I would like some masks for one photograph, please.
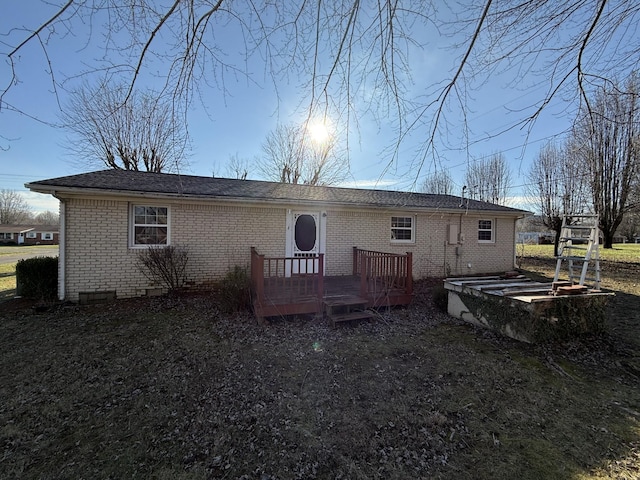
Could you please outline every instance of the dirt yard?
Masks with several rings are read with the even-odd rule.
[[[16,302],[0,304],[0,478],[314,479],[541,479],[640,479],[640,372],[636,367],[640,326],[640,299],[635,295],[617,296],[612,311],[611,333],[600,338],[584,338],[558,345],[526,345],[462,324],[433,308],[430,284],[420,281],[416,300],[410,308],[383,313],[373,322],[331,328],[323,321],[311,319],[279,320],[266,327],[256,325],[250,315],[222,316],[213,297],[202,295],[120,301],[100,306],[61,305],[47,310]]]

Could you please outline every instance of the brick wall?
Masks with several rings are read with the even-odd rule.
[[[136,264],[138,249],[129,247],[129,208],[132,203],[149,205],[168,206],[170,210],[170,236],[172,245],[185,245],[190,253],[186,279],[199,283],[220,279],[233,265],[249,266],[251,246],[257,247],[260,253],[269,256],[285,256],[287,210],[296,206],[219,205],[207,203],[181,203],[175,202],[70,198],[65,200],[66,250],[65,262],[66,298],[76,302],[80,292],[116,291],[118,298],[144,295],[147,289],[157,288],[139,270]],[[396,253],[414,252],[414,277],[457,275],[504,271],[513,268],[515,245],[513,219],[487,218],[496,222],[495,243],[483,244],[477,241],[478,219],[483,217],[466,215],[430,214],[415,214],[415,244],[393,244],[390,239],[391,215],[407,216],[415,213],[403,211],[353,211],[334,209],[326,211],[326,254],[325,270],[327,275],[344,275],[352,272],[352,247]],[[464,241],[459,245],[447,244],[448,225],[461,222]]]
[[[457,215],[436,213],[430,214],[418,214],[404,211],[366,212],[342,211],[328,211],[327,220],[327,251],[326,270],[328,275],[345,274],[351,272],[351,248],[355,246],[365,249],[394,253],[413,252],[413,277],[418,278],[432,276],[467,275],[505,271],[513,268],[515,247],[514,228],[514,219],[472,215]],[[415,243],[392,243],[391,238],[391,216],[415,216]],[[478,243],[478,222],[479,218],[495,221],[494,231],[495,243]],[[449,227],[451,223],[461,230],[463,241],[459,244],[449,244],[448,239]]]
[[[172,244],[186,246],[189,252],[189,260],[186,275],[188,280],[198,283],[219,279],[234,265],[247,266],[250,260],[250,246],[256,246],[265,255],[284,255],[285,231],[285,209],[230,206],[219,206],[207,204],[185,204],[166,202],[70,199],[66,201],[65,218],[67,232],[66,241],[66,263],[65,268],[66,288],[65,295],[69,300],[77,301],[79,292],[108,291],[115,290],[118,297],[128,297],[142,295],[148,289],[156,287],[140,271],[136,264],[138,249],[129,247],[129,207],[131,203],[162,206],[168,206],[170,210],[170,235]]]

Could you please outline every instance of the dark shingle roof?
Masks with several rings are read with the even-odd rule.
[[[459,210],[463,208],[470,210],[499,212],[516,215],[526,213],[525,211],[474,200],[466,200],[461,208],[461,198],[456,196],[382,190],[300,185],[272,182],[218,178],[185,175],[118,170],[106,170],[62,177],[28,183],[26,187],[32,190],[47,193],[70,191],[89,191],[107,193],[117,193],[150,194],[201,198],[277,202],[311,203],[360,207],[411,208],[447,210]]]
[[[12,233],[21,232],[33,231],[40,232],[59,232],[59,225],[24,224],[2,224],[0,227],[0,232],[14,232]]]

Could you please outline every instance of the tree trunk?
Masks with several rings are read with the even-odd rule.
[[[560,227],[554,229],[555,234],[554,245],[554,256],[556,257],[558,256],[558,252],[559,244],[561,233],[561,224]]]

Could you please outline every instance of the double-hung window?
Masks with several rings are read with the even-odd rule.
[[[131,246],[164,245],[169,245],[169,207],[160,206],[133,205],[131,213]]]
[[[412,216],[391,216],[391,243],[415,243],[415,238],[414,228],[415,226],[415,218]]]
[[[47,232],[42,232],[41,235],[42,240],[47,241],[52,241],[53,239],[53,233]]]
[[[495,243],[495,234],[494,230],[495,224],[494,220],[482,219],[478,221],[478,243]]]

